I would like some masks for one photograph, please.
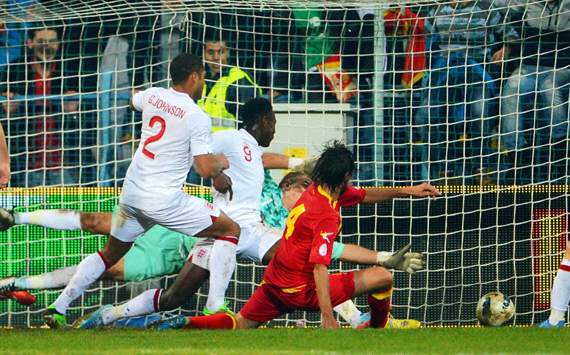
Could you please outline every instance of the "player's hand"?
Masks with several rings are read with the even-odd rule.
[[[339,323],[336,320],[332,314],[327,316],[326,316],[323,314],[322,320],[321,327],[325,329],[335,329],[340,327]]]
[[[435,187],[432,185],[428,183],[423,183],[418,185],[409,187],[405,189],[405,192],[411,196],[420,197],[436,197],[441,196],[441,192]]]
[[[228,167],[230,166],[229,161],[225,155],[223,154],[216,154],[215,156],[221,165],[223,170],[230,168]]]
[[[382,266],[390,269],[394,269],[407,272],[408,274],[413,274],[417,271],[424,269],[425,265],[424,259],[424,255],[420,253],[409,252],[412,244],[408,244],[390,256],[389,253],[378,253],[378,264]]]
[[[233,197],[232,182],[231,178],[225,174],[226,173],[220,172],[213,180],[213,187],[219,192],[224,194],[229,192],[229,198],[231,201]]]

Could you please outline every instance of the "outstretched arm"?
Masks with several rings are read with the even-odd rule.
[[[291,169],[295,167],[304,162],[304,159],[300,158],[290,157],[286,155],[277,153],[271,153],[267,152],[262,154],[263,167],[266,169]]]
[[[335,242],[333,249],[333,259],[341,250],[339,260],[346,262],[350,262],[355,264],[372,265],[379,265],[387,268],[405,271],[411,274],[423,269],[425,265],[422,253],[417,253],[409,252],[410,246],[409,244],[395,253],[387,252],[379,252],[356,245],[352,244],[344,244]]]
[[[428,183],[423,183],[415,186],[391,188],[378,187],[370,188],[365,188],[366,194],[362,202],[363,203],[376,203],[399,197],[415,196],[416,197],[434,197],[441,196],[441,193],[435,187]]]

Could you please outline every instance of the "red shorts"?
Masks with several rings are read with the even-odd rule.
[[[309,285],[297,292],[286,292],[281,288],[265,283],[256,289],[254,293],[240,311],[240,313],[244,318],[262,323],[272,320],[284,313],[288,313],[298,309],[315,311],[320,309],[316,289],[314,285]],[[333,307],[346,301],[352,298],[355,290],[354,279],[354,274],[350,272],[333,274],[329,276],[331,300]]]

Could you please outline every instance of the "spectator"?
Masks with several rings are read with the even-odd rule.
[[[203,49],[203,58],[206,65],[206,81],[202,98],[198,103],[212,119],[212,128],[214,132],[225,129],[233,129],[237,128],[236,119],[238,119],[239,106],[254,97],[262,94],[261,90],[248,73],[236,66],[229,65],[230,59],[230,50],[228,47],[228,40],[219,33],[206,33]]]
[[[69,171],[64,169],[63,130],[62,110],[67,113],[77,111],[77,101],[66,101],[62,98],[58,99],[50,99],[45,96],[74,93],[77,88],[77,76],[69,76],[64,74],[63,62],[58,56],[60,45],[57,31],[51,28],[37,28],[29,31],[30,39],[26,42],[29,52],[20,63],[15,64],[3,77],[1,83],[3,87],[0,91],[10,98],[3,105],[11,127],[12,153],[20,155],[16,160],[14,172],[27,170],[27,183],[21,173],[17,184],[31,186],[65,184],[73,183],[74,179]]]
[[[4,66],[19,59],[24,51],[28,23],[24,21],[37,5],[35,0],[6,0],[6,9],[10,16],[18,18],[21,22],[14,21],[9,23],[0,22],[0,71],[6,70]]]
[[[528,150],[516,151],[527,146],[529,141],[540,141],[544,137],[549,137],[550,153],[550,160],[567,158],[568,100],[568,86],[570,82],[570,1],[548,0],[528,2],[524,0],[500,0],[507,13],[512,19],[522,15],[518,22],[520,37],[521,57],[519,66],[506,81],[501,98],[501,115],[500,128],[502,145],[507,152],[507,160],[520,166],[532,164],[532,152]],[[519,177],[515,177],[517,181],[524,181],[532,175],[524,169],[518,169]],[[534,134],[538,133],[534,128],[543,125],[544,134],[538,134],[530,139],[525,136],[525,130]]]
[[[360,14],[354,10],[338,9],[334,10],[308,9],[304,7],[293,8],[290,13],[284,12],[279,15],[283,20],[281,27],[285,28],[288,39],[286,48],[281,48],[280,52],[275,59],[276,72],[273,79],[275,88],[271,93],[275,101],[296,101],[304,99],[311,102],[347,102],[353,98],[357,92],[358,81],[353,76],[358,70],[359,37],[368,19],[364,20],[365,13]]]
[[[424,168],[423,179],[437,178],[444,174],[449,175],[453,174],[468,175],[470,171],[462,171],[457,167],[450,172],[443,169],[444,161],[455,160],[449,154],[448,136],[455,134],[461,141],[471,145],[467,154],[465,167],[474,173],[498,162],[498,154],[492,151],[490,142],[493,128],[496,124],[493,114],[493,100],[498,94],[498,87],[491,74],[492,63],[500,62],[505,52],[503,44],[518,37],[514,29],[504,24],[499,10],[482,1],[454,1],[434,8],[426,19],[426,26],[431,42],[429,53],[431,53],[430,73],[424,77],[424,91],[421,107],[416,111],[415,122],[419,127],[420,139],[422,143],[430,142],[431,153],[429,156],[431,172]],[[445,148],[446,155],[441,154]],[[464,149],[459,149],[463,155]]]

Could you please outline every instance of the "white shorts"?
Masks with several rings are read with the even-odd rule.
[[[242,227],[239,240],[236,251],[236,254],[239,259],[261,263],[264,255],[281,239],[282,234],[282,230],[266,226],[261,223],[254,226]],[[210,256],[212,246],[215,240],[210,238],[199,238],[196,242],[190,254],[190,260],[196,265],[204,269],[209,270]]]
[[[111,230],[111,235],[115,238],[124,242],[133,242],[137,237],[157,224],[174,231],[187,235],[193,236],[212,225],[214,219],[220,216],[220,210],[207,201],[203,199],[188,195],[181,191],[172,198],[170,207],[156,211],[148,211],[143,208],[120,204],[119,212],[113,215]]]

